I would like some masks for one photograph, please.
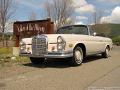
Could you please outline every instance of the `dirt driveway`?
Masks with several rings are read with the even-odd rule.
[[[20,65],[16,65],[11,67],[7,67],[3,69],[0,70],[0,90],[106,90],[105,87],[108,90],[120,90],[120,47],[115,47],[111,53],[111,55],[108,59],[104,59],[99,56],[88,57],[86,61],[80,66],[76,67],[71,67],[67,62],[62,60],[62,61],[53,60],[49,61],[46,62],[42,65],[35,66],[30,63],[28,63]],[[102,88],[103,88],[104,86],[104,89],[99,89]],[[111,88],[115,88],[116,89],[111,89]]]

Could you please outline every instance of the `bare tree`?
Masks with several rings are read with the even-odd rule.
[[[111,32],[108,24],[102,24],[101,21],[102,16],[103,18],[104,12],[105,11],[98,9],[96,9],[95,13],[94,11],[92,18],[93,16],[93,22],[94,24],[92,28],[94,28],[92,29],[98,33],[98,35],[103,36],[109,36]]]
[[[47,17],[51,18],[54,22],[56,27],[56,29],[64,25],[73,23],[74,19],[70,18],[73,16],[74,11],[73,0],[52,0],[52,2],[46,2],[45,4],[45,8]]]
[[[28,18],[28,20],[33,21],[31,20],[36,20],[37,18],[37,16],[35,12],[34,11],[30,12],[29,16],[30,15]]]
[[[0,0],[0,31],[2,34],[3,44],[4,46],[4,34],[6,29],[6,25],[12,17],[15,11],[15,6],[14,8],[13,0]]]
[[[101,18],[103,17],[104,13],[104,11],[99,9],[96,9],[93,13],[92,18],[93,16],[93,23],[96,24],[100,24],[101,22]]]

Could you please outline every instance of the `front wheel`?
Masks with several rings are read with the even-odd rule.
[[[72,63],[74,66],[78,66],[78,65],[82,64],[83,60],[83,51],[81,47],[76,47],[73,52],[73,56]]]
[[[108,48],[110,47],[106,47],[105,52],[102,53],[102,57],[104,58],[108,58],[110,49]]]
[[[43,63],[45,59],[43,58],[36,58],[30,57],[31,62],[34,64],[42,64]]]

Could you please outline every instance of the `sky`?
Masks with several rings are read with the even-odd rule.
[[[75,9],[74,16],[76,17],[76,21],[75,22],[79,24],[92,24],[93,22],[93,13],[96,11],[101,11],[102,18],[101,16],[100,21],[102,24],[103,22],[112,23],[120,23],[120,0],[73,0],[73,4],[76,8]],[[52,0],[15,0],[16,5],[17,5],[16,9],[16,13],[14,19],[14,20],[19,21],[28,20],[28,17],[32,11],[33,12],[36,13],[37,17],[37,19],[43,19],[47,18],[45,16],[45,11],[43,5],[44,7],[44,2],[49,2]]]

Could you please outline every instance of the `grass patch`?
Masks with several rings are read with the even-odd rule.
[[[112,38],[114,44],[120,46],[120,35],[118,36]]]
[[[20,65],[27,63],[31,62],[30,61],[28,57],[27,57],[13,56],[12,53],[13,49],[12,51],[12,47],[1,47],[0,50],[0,68],[4,68],[3,67],[15,65],[15,64]]]
[[[2,55],[4,56],[0,56],[0,69],[6,67],[10,67],[14,65],[22,65],[26,63],[30,63],[30,61],[28,57],[24,57],[14,56],[8,56]]]
[[[27,63],[30,62],[29,58],[27,57],[23,57],[17,56],[15,60],[14,61],[19,64]]]
[[[11,54],[12,56],[12,48],[8,47],[1,47],[0,50],[0,54]]]

